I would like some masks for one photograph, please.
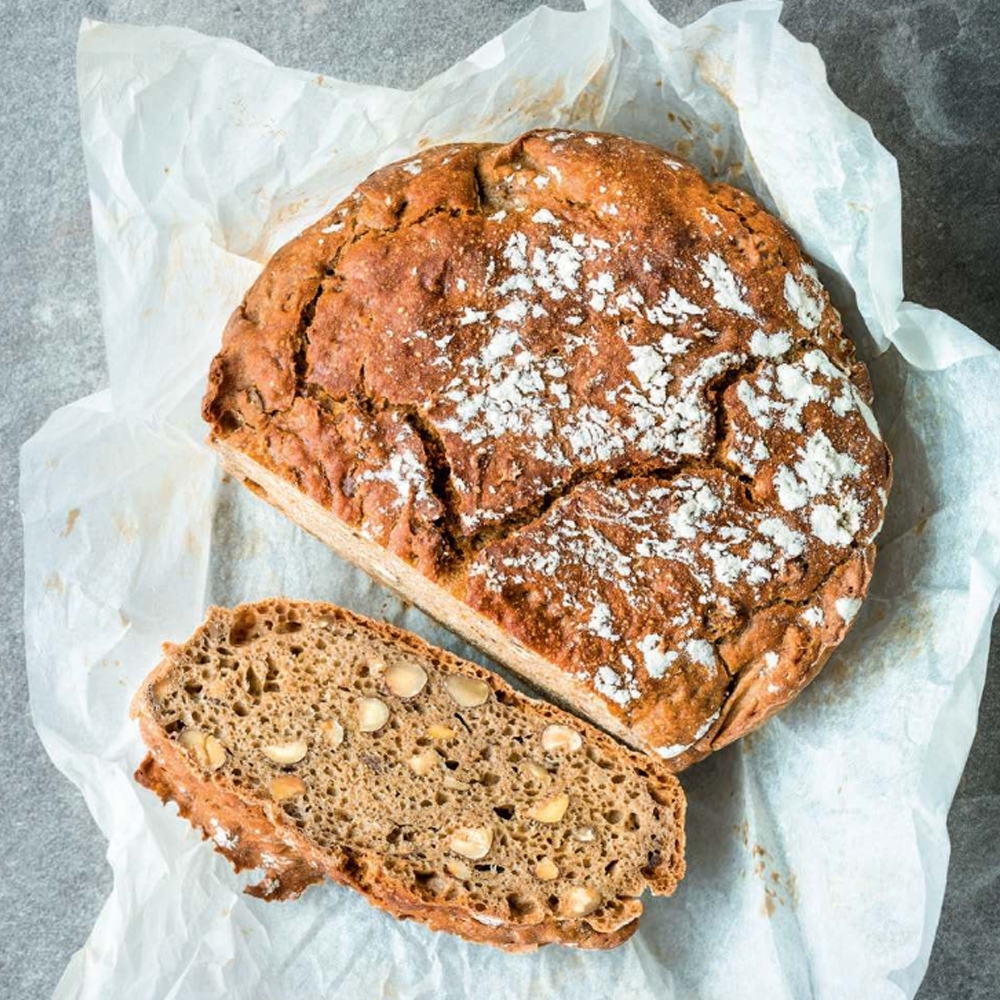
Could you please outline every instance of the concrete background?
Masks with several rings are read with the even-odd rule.
[[[0,454],[5,474],[0,483],[0,998],[49,997],[71,953],[82,945],[111,885],[103,845],[79,793],[51,767],[29,722],[23,648],[21,527],[16,502],[17,450],[54,409],[107,384],[74,81],[76,34],[81,17],[142,23],[173,23],[243,41],[277,62],[354,80],[408,88],[467,54],[535,6],[536,0],[164,0],[0,0],[0,304]],[[905,278],[908,298],[945,310],[1000,346],[1000,282],[997,278],[1000,120],[1000,4],[995,0],[838,0],[787,0],[783,20],[793,32],[819,46],[835,91],[870,124],[899,161],[904,197]],[[953,853],[942,920],[920,1000],[996,1000],[1000,993],[1000,632],[997,626],[976,742],[950,816]],[[712,5],[710,0],[656,0],[658,8],[679,24],[693,20]],[[549,5],[574,9],[578,3],[551,0]]]

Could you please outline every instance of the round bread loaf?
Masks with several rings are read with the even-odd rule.
[[[539,130],[504,145],[463,144],[434,148],[375,172],[338,206],[275,255],[230,321],[211,371],[203,412],[226,467],[335,548],[565,703],[636,746],[657,753],[679,769],[754,727],[803,689],[847,631],[867,589],[891,476],[891,460],[872,415],[870,383],[814,270],[786,229],[742,190],[706,181],[695,168],[651,145],[608,134]]]

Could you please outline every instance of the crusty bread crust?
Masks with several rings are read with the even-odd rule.
[[[538,130],[503,146],[454,144],[377,171],[329,214],[276,254],[231,320],[210,374],[203,412],[226,468],[327,543],[513,669],[632,745],[656,753],[677,771],[736,738],[788,703],[815,675],[849,628],[868,586],[891,477],[891,461],[870,410],[871,385],[816,274],[787,230],[735,187],[707,183],[695,169],[654,147],[609,135]]]
[[[428,645],[414,635],[327,604],[280,601],[211,609],[206,621],[184,646],[165,645],[165,658],[147,678],[133,699],[132,714],[139,719],[140,732],[150,751],[136,772],[136,779],[165,801],[176,801],[180,813],[214,842],[215,848],[232,862],[236,870],[264,869],[264,876],[246,891],[266,900],[292,899],[310,885],[328,878],[363,893],[373,904],[398,917],[419,920],[429,926],[510,951],[529,951],[550,943],[602,949],[616,947],[634,934],[643,907],[636,898],[617,901],[625,917],[572,919],[550,913],[521,922],[479,918],[459,899],[453,902],[430,900],[413,892],[371,851],[358,852],[343,844],[321,846],[309,838],[262,792],[232,786],[225,770],[207,772],[164,724],[161,684],[178,683],[178,664],[195,655],[201,661],[206,640],[217,644],[219,635],[229,637],[241,615],[273,616],[273,607],[284,608],[306,627],[329,618],[359,631],[359,643],[376,638],[433,665],[435,670],[481,678],[509,704],[528,714],[544,715],[544,722],[566,722],[583,734],[585,744],[628,767],[639,766],[671,817],[664,820],[663,842],[673,845],[644,876],[646,886],[655,894],[671,894],[684,873],[683,847],[684,797],[677,781],[662,764],[645,760],[591,726],[520,695],[492,673]]]

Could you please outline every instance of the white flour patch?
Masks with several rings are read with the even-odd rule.
[[[783,330],[770,336],[758,329],[751,335],[750,346],[750,352],[756,356],[768,358],[775,358],[783,356],[791,348],[791,335]]]
[[[640,691],[631,678],[620,675],[609,666],[603,665],[597,671],[593,680],[595,689],[610,700],[623,707],[640,697]]]
[[[784,286],[784,296],[787,303],[796,315],[799,322],[805,329],[812,330],[818,327],[822,317],[823,309],[823,304],[821,299],[810,294],[804,283],[798,282],[790,272],[785,275]],[[802,271],[806,271],[807,264]]]
[[[744,299],[745,289],[725,262],[716,253],[709,253],[701,264],[701,271],[707,281],[711,284],[715,301],[722,308],[749,317],[755,317],[753,309]]]
[[[646,309],[646,318],[652,323],[666,326],[672,325],[678,320],[688,317],[704,315],[705,310],[680,295],[674,288],[670,288],[656,304]]]
[[[759,523],[759,530],[761,534],[773,540],[788,559],[796,558],[802,554],[805,548],[805,537],[799,532],[790,527],[783,521],[778,518],[766,518]]]
[[[559,221],[550,210],[542,208],[536,211],[532,217],[532,221],[540,224],[559,225]]]
[[[433,502],[433,497],[429,490],[427,470],[412,451],[408,449],[398,448],[389,457],[388,464],[378,469],[364,471],[356,477],[358,483],[379,481],[393,486],[396,496],[390,503],[393,510],[400,510],[412,498],[417,502]]]
[[[847,623],[851,623],[857,614],[862,604],[860,599],[848,597],[842,597],[835,600],[835,607],[842,620]]]
[[[610,608],[602,602],[597,602],[594,606],[587,627],[597,636],[613,642],[617,641],[622,637],[610,628],[612,617]]]
[[[844,514],[838,508],[824,504],[818,504],[813,507],[810,516],[810,522],[813,533],[822,541],[828,544],[843,547],[850,545],[859,526],[849,514]]]
[[[800,616],[806,623],[815,627],[821,627],[825,622],[825,616],[822,607],[815,606],[805,610]]]
[[[466,326],[475,323],[480,323],[488,319],[488,313],[475,310],[467,306],[459,317],[459,325]]]
[[[695,488],[682,493],[683,501],[668,517],[670,526],[676,536],[685,539],[695,539],[699,533],[707,528],[707,518],[716,513],[721,505],[721,501],[706,483],[699,481]]]
[[[638,648],[642,655],[645,668],[648,675],[654,679],[660,679],[680,655],[676,652],[671,650],[664,651],[662,647],[663,639],[659,634],[652,634],[647,636],[637,644]]]
[[[712,644],[702,639],[690,639],[685,646],[685,651],[691,660],[696,663],[707,668],[715,669],[716,665],[716,656],[714,648]]]

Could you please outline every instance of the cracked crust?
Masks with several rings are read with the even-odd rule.
[[[670,771],[561,712],[515,692],[497,676],[398,629],[327,604],[275,600],[209,611],[207,620],[184,645],[164,647],[165,658],[138,690],[131,709],[150,752],[135,773],[137,781],[177,808],[239,870],[261,869],[262,877],[245,891],[268,901],[295,898],[310,885],[328,878],[362,893],[369,901],[393,915],[511,951],[529,951],[553,942],[596,950],[617,947],[637,930],[644,890],[669,896],[684,875],[684,796]],[[492,851],[475,872],[449,869],[461,857],[447,850],[448,834],[457,825],[486,825],[494,830]],[[448,676],[480,677],[492,692],[484,705],[459,709],[443,691]],[[422,665],[426,683],[413,698],[400,699],[383,683],[389,669],[401,663]],[[559,788],[573,800],[563,824],[535,824],[525,813]],[[384,698],[391,721],[377,733],[358,730],[358,696]],[[569,725],[581,740],[574,751],[546,751],[542,734],[552,724]],[[565,916],[561,904],[581,884],[601,901],[583,916]],[[269,743],[301,739],[302,752],[283,766],[267,756]],[[212,736],[221,755],[214,765],[184,741],[193,732]],[[275,800],[267,788],[291,776],[303,778],[302,798]],[[562,869],[544,882],[531,873],[539,851],[550,852]],[[408,756],[429,749],[438,768],[411,774]],[[441,774],[459,776],[468,782],[441,796]],[[455,727],[450,738],[428,739],[430,722]],[[339,741],[331,746],[323,734],[333,718],[343,724]],[[574,838],[582,824],[590,831],[586,844]],[[411,799],[432,796],[418,808]],[[608,818],[611,805],[624,810]]]
[[[785,228],[737,188],[707,182],[692,167],[654,147],[611,135],[541,130],[504,145],[460,145],[437,148],[376,172],[334,210],[276,254],[229,323],[211,372],[203,411],[226,467],[319,537],[557,698],[637,747],[656,752],[678,770],[748,731],[796,696],[843,638],[867,590],[891,475],[891,461],[870,411],[871,385],[815,272]]]

